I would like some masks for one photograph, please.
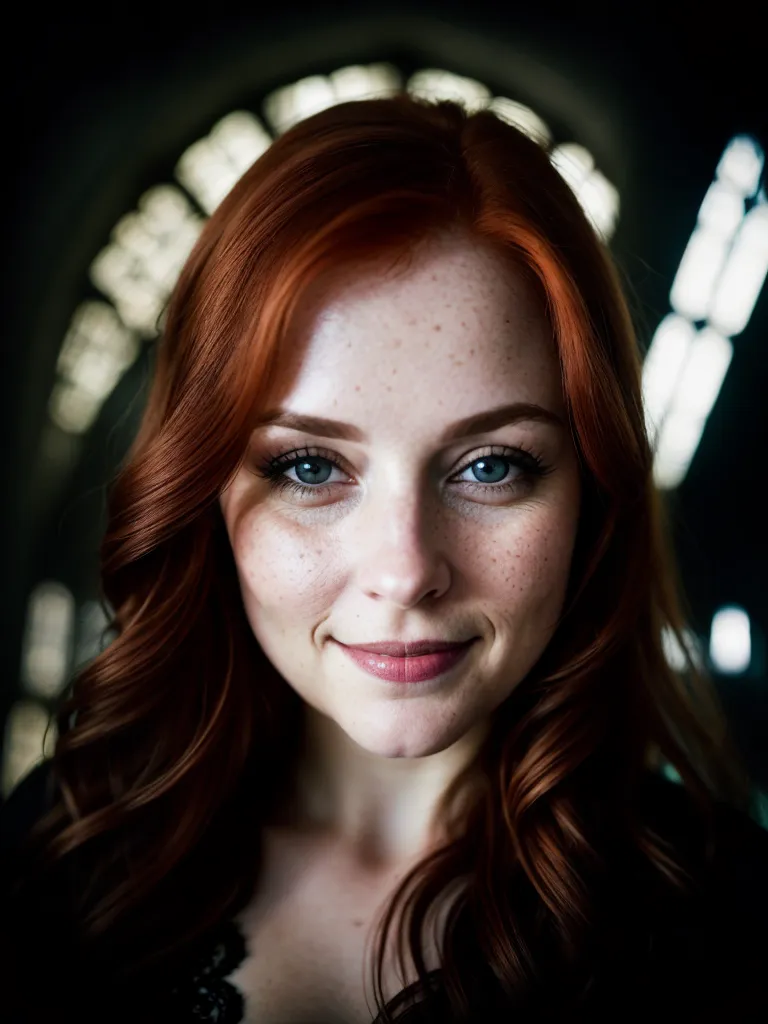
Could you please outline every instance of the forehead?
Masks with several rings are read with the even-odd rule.
[[[407,269],[389,273],[369,267],[353,275],[349,269],[330,276],[312,290],[298,323],[296,340],[302,354],[294,381],[280,404],[292,411],[329,415],[342,412],[357,425],[389,418],[402,424],[430,418],[434,426],[511,401],[531,401],[561,412],[563,406],[558,358],[551,330],[536,289],[513,263],[489,247],[455,236],[433,241],[418,253]]]

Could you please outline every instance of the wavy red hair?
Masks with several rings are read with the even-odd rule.
[[[255,162],[210,218],[184,267],[168,305],[144,422],[112,489],[103,552],[103,592],[113,611],[114,640],[77,678],[60,708],[53,767],[62,795],[39,831],[42,866],[81,857],[80,921],[91,947],[113,951],[125,978],[138,978],[181,956],[193,941],[246,901],[260,869],[259,827],[281,802],[295,749],[301,702],[265,658],[245,618],[217,498],[240,464],[254,417],[289,387],[300,354],[290,329],[307,288],[323,271],[375,259],[406,263],[424,240],[454,228],[496,246],[537,284],[558,350],[569,417],[582,472],[582,509],[566,603],[558,628],[540,660],[500,708],[478,759],[444,796],[451,839],[405,878],[379,932],[374,976],[381,1020],[403,1019],[405,994],[382,1007],[382,951],[400,910],[399,953],[409,950],[423,996],[432,986],[421,944],[427,912],[459,877],[469,881],[449,917],[442,956],[444,1005],[456,1020],[477,1019],[480,986],[495,987],[510,1006],[538,995],[548,977],[571,978],[573,998],[590,988],[600,935],[616,937],[600,897],[617,850],[631,849],[664,883],[684,889],[690,877],[670,846],[645,821],[637,795],[643,774],[670,763],[707,821],[717,799],[745,808],[750,784],[710,678],[689,658],[682,673],[669,666],[662,643],[665,629],[687,650],[682,632],[688,620],[661,497],[654,485],[641,396],[641,356],[616,265],[543,147],[487,110],[470,114],[452,102],[429,103],[402,96],[336,105],[294,126]]]

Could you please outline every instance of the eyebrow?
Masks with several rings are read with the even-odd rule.
[[[561,428],[566,427],[561,417],[535,403],[518,402],[499,407],[459,420],[448,427],[441,436],[440,443],[452,443],[520,421],[542,421]],[[365,443],[367,438],[364,432],[350,424],[322,417],[293,413],[287,410],[277,409],[269,411],[258,419],[254,429],[270,426],[279,426],[322,437]]]

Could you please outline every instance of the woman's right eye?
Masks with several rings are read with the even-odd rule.
[[[286,489],[302,495],[322,495],[327,492],[323,485],[341,482],[330,480],[333,469],[344,472],[335,460],[329,456],[307,450],[292,452],[264,460],[258,467],[257,472],[263,477],[269,480],[271,485],[281,491]],[[298,479],[293,479],[286,474],[293,471]]]

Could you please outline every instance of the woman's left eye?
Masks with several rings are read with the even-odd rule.
[[[494,455],[475,459],[460,472],[474,474],[474,479],[469,479],[465,482],[485,484],[500,484],[508,477],[510,469],[514,464],[509,457]]]
[[[514,490],[531,486],[535,478],[543,476],[550,472],[551,467],[545,466],[541,457],[530,450],[519,448],[513,449],[501,448],[476,457],[458,472],[462,475],[469,473],[470,477],[459,482],[468,484],[473,491],[500,492]],[[517,471],[510,480],[510,467]]]
[[[501,448],[497,451],[492,449],[476,457],[469,462],[452,477],[458,484],[467,485],[473,490],[491,493],[519,489],[551,471],[551,467],[545,466],[541,457],[531,451],[521,448]],[[332,484],[340,482],[330,480],[334,468],[345,474],[335,454],[319,449],[303,449],[267,458],[256,466],[256,472],[280,490],[287,489],[302,495],[323,495]],[[291,479],[286,475],[294,471],[299,479]],[[519,471],[509,479],[510,467]],[[465,477],[469,473],[473,475],[469,478]],[[463,475],[465,479],[455,479]]]

